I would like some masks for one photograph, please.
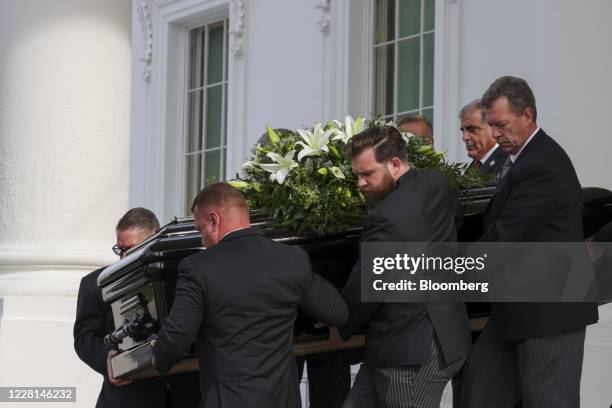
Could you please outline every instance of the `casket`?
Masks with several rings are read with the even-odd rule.
[[[152,355],[150,343],[168,314],[172,305],[178,267],[182,259],[203,250],[200,234],[196,229],[192,218],[176,219],[163,227],[143,243],[126,254],[124,258],[106,268],[97,279],[104,301],[111,305],[116,330],[106,336],[105,341],[117,347],[121,352],[112,359],[113,373],[118,378],[139,378],[157,375],[150,365]],[[291,245],[300,246],[309,253],[314,271],[341,290],[345,283],[358,256],[360,226],[321,236],[306,234],[296,234],[290,231],[273,228],[270,222],[255,216],[252,220],[253,226],[260,228],[272,239]],[[328,328],[315,328],[313,319],[299,311],[294,327],[294,354],[301,355],[330,352],[345,349],[357,349],[363,346],[363,336],[356,336],[347,342],[328,342]],[[469,242],[477,239],[482,234],[482,215],[495,190],[495,186],[470,190],[463,206],[463,215],[457,218],[459,240]],[[583,219],[585,237],[591,236],[612,219],[612,192],[598,188],[584,188],[583,193],[584,198]],[[467,307],[472,331],[480,330],[486,321],[489,310],[488,305],[483,303],[467,303]],[[194,346],[181,362],[174,367],[171,374],[198,369]]]

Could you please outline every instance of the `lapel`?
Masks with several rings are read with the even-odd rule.
[[[512,190],[512,180],[513,172],[516,173],[522,167],[522,163],[531,160],[546,138],[549,137],[541,128],[534,136],[524,149],[508,171],[504,178],[498,182],[495,194],[489,203],[485,211],[484,220],[485,226],[492,222],[503,208],[508,197]]]
[[[487,160],[487,161],[483,163],[481,167],[484,171],[488,171],[492,168],[493,168],[497,165],[499,165],[499,160],[505,160],[505,157],[503,157],[503,151],[498,146],[495,150]]]

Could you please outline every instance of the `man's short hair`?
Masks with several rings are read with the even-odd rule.
[[[241,191],[225,182],[217,182],[206,187],[195,197],[190,211],[194,212],[196,208],[213,206],[219,208],[236,207],[248,212],[248,207],[244,196]]]
[[[465,105],[460,111],[459,115],[459,119],[462,120],[470,114],[475,111],[479,111],[480,115],[480,120],[482,123],[486,123],[486,119],[481,101],[481,99],[476,99]]]
[[[486,109],[490,108],[497,99],[501,97],[506,97],[512,111],[516,114],[521,114],[525,108],[531,108],[533,112],[533,121],[535,122],[537,118],[537,114],[535,98],[533,93],[527,82],[523,79],[511,76],[503,76],[494,81],[483,95],[482,100],[482,106]]]
[[[118,222],[116,226],[116,231],[118,232],[126,230],[134,227],[153,231],[157,231],[160,227],[158,219],[152,211],[142,207],[137,207],[131,209],[124,214]]]
[[[385,125],[368,128],[356,135],[349,141],[345,147],[345,152],[348,157],[354,158],[366,149],[372,147],[374,151],[376,162],[383,163],[395,157],[399,158],[402,162],[407,163],[408,161],[406,149],[406,143],[400,133],[395,127]]]
[[[397,126],[400,127],[404,124],[408,123],[417,122],[425,122],[431,137],[433,134],[433,126],[430,120],[424,116],[419,114],[414,113],[410,113],[405,115],[398,119]],[[420,136],[428,136],[426,135],[417,135]]]

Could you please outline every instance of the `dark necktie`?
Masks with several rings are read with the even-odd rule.
[[[505,161],[503,166],[501,170],[500,176],[500,180],[503,179],[506,174],[510,169],[513,163],[512,162],[510,158],[510,156],[508,156]]]
[[[475,160],[474,163],[474,167],[478,169],[481,168],[482,164],[482,162],[478,160]]]

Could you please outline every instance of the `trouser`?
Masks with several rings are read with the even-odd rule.
[[[461,407],[478,408],[482,407],[511,408],[521,405],[525,408],[568,408],[579,407],[580,403],[579,393],[584,349],[585,329],[567,333],[512,342],[499,339],[488,324],[475,344],[463,370],[463,384],[461,394]]]
[[[340,408],[349,391],[351,379],[350,364],[346,357],[344,352],[310,355],[296,358],[298,369],[298,378],[301,380],[305,360],[307,365],[309,396],[309,408]]]
[[[439,407],[445,386],[461,367],[463,363],[463,359],[447,365],[444,360],[438,340],[434,337],[430,358],[424,363],[420,365],[384,368],[371,367],[363,363],[356,377],[355,382],[342,408],[428,408]]]

